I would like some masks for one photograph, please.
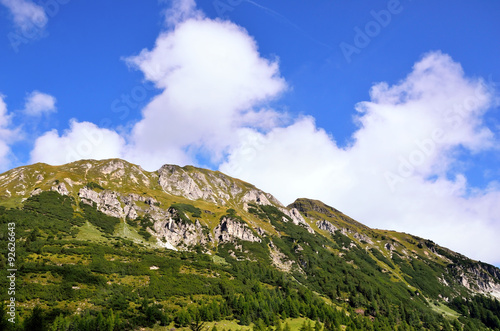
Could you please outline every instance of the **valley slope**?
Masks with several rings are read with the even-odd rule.
[[[233,322],[239,329],[251,324],[254,329],[280,329],[288,321],[304,320],[327,330],[463,330],[500,329],[500,270],[490,265],[469,259],[430,241],[408,234],[370,228],[319,201],[302,198],[285,207],[276,198],[250,184],[219,172],[188,166],[166,165],[154,172],[149,172],[136,165],[117,159],[103,161],[85,160],[59,166],[40,164],[17,168],[0,175],[0,237],[2,242],[0,264],[3,273],[7,268],[7,241],[9,224],[15,223],[16,249],[18,325],[44,324],[46,328],[67,325],[90,330],[100,323],[111,329],[136,329],[140,327],[197,327],[205,323]],[[7,278],[2,274],[2,288],[8,285]],[[7,293],[2,293],[2,300],[8,300]],[[4,322],[10,315],[1,315]]]

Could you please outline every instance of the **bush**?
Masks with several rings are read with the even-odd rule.
[[[86,184],[86,187],[92,190],[98,189],[100,190],[104,190],[104,188],[98,184],[94,182],[90,182]]]

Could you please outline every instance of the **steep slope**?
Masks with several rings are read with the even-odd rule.
[[[15,266],[19,271],[16,297],[21,322],[28,323],[38,316],[33,307],[38,305],[47,324],[95,325],[100,318],[114,324],[116,329],[132,329],[159,324],[171,327],[194,327],[202,321],[214,323],[223,320],[243,326],[254,323],[256,328],[276,326],[289,318],[319,321],[327,331],[346,328],[356,330],[441,330],[465,330],[500,329],[500,278],[500,269],[472,260],[427,240],[407,234],[369,228],[335,209],[317,200],[299,199],[286,207],[273,197],[250,184],[215,171],[188,166],[166,165],[153,173],[122,160],[114,159],[104,161],[84,160],[57,167],[41,164],[17,168],[0,175],[0,238],[6,243],[10,224],[15,224],[16,246]],[[4,273],[7,265],[7,245],[2,245],[0,264]],[[7,278],[2,275],[1,286],[7,286]],[[79,315],[81,319],[74,317],[75,311],[88,311]]]
[[[0,204],[9,207],[18,207],[28,198],[46,191],[53,191],[73,197],[77,204],[75,209],[80,210],[80,203],[95,206],[97,210],[109,216],[125,220],[135,221],[147,216],[153,219],[155,225],[148,228],[151,234],[163,240],[165,246],[173,248],[179,245],[187,247],[201,243],[212,242],[218,238],[205,235],[203,227],[211,230],[228,222],[221,222],[221,218],[229,208],[245,214],[249,203],[266,204],[283,207],[280,202],[271,195],[258,190],[252,185],[217,172],[188,166],[183,168],[173,165],[166,165],[155,172],[147,172],[140,167],[121,160],[114,159],[101,161],[80,161],[58,167],[41,164],[13,169],[0,176]],[[185,208],[202,211],[204,217],[198,216],[196,221],[191,220],[192,216]],[[225,227],[223,232],[234,233],[238,236],[238,231],[233,226]],[[119,228],[126,232],[134,231],[125,223]],[[266,230],[273,231],[268,226]]]

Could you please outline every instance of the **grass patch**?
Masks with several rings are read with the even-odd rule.
[[[212,255],[212,260],[215,264],[222,265],[229,265],[229,263],[223,257],[216,255]]]
[[[109,240],[103,236],[102,232],[95,226],[89,222],[87,220],[83,226],[79,228],[79,232],[77,233],[76,238],[78,240],[86,241],[101,242],[108,242]]]
[[[448,318],[456,319],[461,315],[455,311],[441,302],[437,302],[429,301],[429,304],[433,311],[437,312],[439,314],[443,315]]]

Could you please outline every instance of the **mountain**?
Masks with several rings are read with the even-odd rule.
[[[471,259],[429,241],[409,234],[369,228],[321,201],[302,198],[285,207],[276,198],[250,184],[219,172],[188,166],[165,165],[155,172],[149,172],[136,165],[117,159],[101,161],[85,160],[59,166],[39,164],[13,169],[0,175],[0,188],[1,288],[13,287],[8,269],[15,269],[15,296],[3,291],[1,295],[6,305],[0,318],[0,329],[94,330],[179,329],[274,330],[288,329],[361,330],[500,330],[500,269]],[[15,234],[15,248],[7,243]],[[15,313],[12,309],[12,296],[15,300]]]

